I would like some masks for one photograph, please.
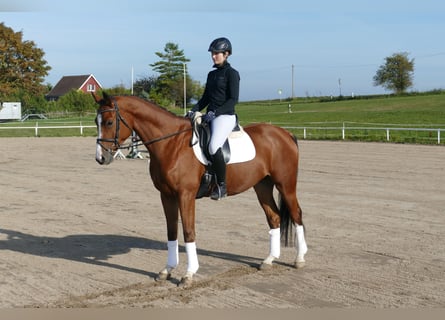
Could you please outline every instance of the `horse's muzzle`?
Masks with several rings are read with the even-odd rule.
[[[96,161],[101,165],[106,165],[110,164],[113,160],[114,159],[113,155],[110,151],[106,150],[99,144],[97,144],[96,155]]]
[[[96,158],[96,161],[101,165],[108,165],[113,161],[113,157],[102,157],[100,158]]]

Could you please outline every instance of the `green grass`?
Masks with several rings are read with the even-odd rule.
[[[445,94],[441,91],[437,93],[402,96],[358,97],[354,99],[347,99],[331,101],[327,99],[311,98],[300,98],[289,101],[264,101],[242,102],[237,105],[237,111],[241,125],[252,123],[265,122],[284,127],[296,134],[299,139],[303,139],[306,127],[306,139],[342,139],[341,127],[345,127],[345,139],[361,141],[386,141],[387,135],[386,128],[410,128],[445,129]],[[16,122],[0,123],[0,129],[0,137],[35,136],[35,126],[37,122],[39,127],[49,126],[79,125],[80,121],[85,125],[94,125],[94,116],[78,118],[43,120],[31,120],[24,122]],[[437,144],[437,131],[402,131],[390,130],[390,142]],[[80,129],[39,129],[38,136],[80,136]],[[83,136],[96,136],[96,128],[84,128]],[[8,126],[26,126],[30,129],[10,130],[1,130]],[[176,108],[172,112],[182,115],[184,109]],[[441,135],[441,144],[445,144],[445,130]],[[289,103],[291,107],[289,113]]]
[[[345,127],[345,139],[363,141],[387,141],[387,128],[410,128],[445,129],[445,94],[432,94],[428,95],[393,97],[384,97],[365,99],[354,99],[322,102],[304,99],[295,99],[291,101],[277,101],[240,103],[236,109],[242,125],[254,122],[266,122],[285,127],[297,135],[300,139],[304,137],[304,127],[306,127],[306,139],[342,139],[342,127]],[[437,144],[437,131],[401,131],[389,130],[390,142]],[[441,135],[441,144],[445,144],[445,130]],[[372,129],[347,129],[349,128],[374,128]],[[289,103],[291,107],[289,113]]]
[[[414,96],[366,99],[356,99],[327,102],[307,102],[303,99],[297,99],[293,101],[261,103],[242,103],[236,108],[241,121],[282,123],[298,125],[302,125],[318,123],[327,125],[346,122],[357,123],[367,126],[371,124],[393,124],[397,126],[418,126],[426,127],[440,125],[445,128],[445,95],[431,95],[429,96]],[[292,113],[288,112],[288,104],[291,104]]]

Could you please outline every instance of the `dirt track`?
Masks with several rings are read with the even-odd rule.
[[[265,218],[252,191],[217,202],[205,198],[197,203],[197,240],[200,269],[193,286],[179,290],[176,285],[185,270],[185,254],[180,237],[180,265],[171,282],[157,283],[153,278],[166,262],[165,223],[159,197],[147,174],[147,160],[118,160],[106,168],[98,165],[94,161],[95,143],[94,138],[2,138],[0,161],[0,307],[64,307],[133,306],[167,308],[225,307],[234,308],[246,307],[301,308],[326,307],[445,307],[445,147],[364,143],[300,141],[301,157],[298,195],[304,213],[309,251],[306,256],[307,267],[299,271],[291,267],[295,255],[292,248],[283,248],[281,257],[275,267],[267,271],[258,271],[256,267],[268,253],[268,231]]]

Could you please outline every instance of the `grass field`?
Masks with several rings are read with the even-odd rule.
[[[306,128],[306,139],[343,139],[342,128],[345,128],[345,139],[367,141],[387,141],[387,129],[390,129],[390,141],[394,142],[417,143],[437,143],[437,129],[445,129],[445,94],[426,95],[395,97],[366,98],[344,100],[328,101],[323,102],[304,99],[296,99],[292,101],[284,101],[243,103],[238,106],[237,110],[242,124],[254,122],[266,122],[285,127],[301,138],[304,134],[304,128]],[[396,130],[392,128],[411,128],[424,129],[430,131]],[[444,130],[441,145],[445,139],[445,132]]]
[[[445,92],[433,94],[424,94],[395,97],[358,97],[354,99],[328,100],[299,98],[294,100],[244,102],[238,103],[237,112],[242,125],[259,122],[265,122],[284,127],[296,134],[301,139],[321,139],[375,141],[387,141],[389,133],[389,141],[394,142],[438,144],[438,134],[442,134],[441,144],[445,144]],[[37,125],[37,136],[73,136],[80,135],[80,128],[56,128],[46,129],[40,128],[47,126],[58,127],[79,126],[81,122],[83,126],[94,126],[94,114],[89,117],[62,119],[40,120],[30,120],[23,122],[9,122],[0,124],[0,137],[13,136],[36,136]],[[95,128],[83,128],[83,135],[92,136],[96,134]],[[183,114],[183,109],[171,110],[179,115]],[[1,129],[8,127],[28,127],[20,129]],[[419,130],[402,130],[394,128],[416,128]]]

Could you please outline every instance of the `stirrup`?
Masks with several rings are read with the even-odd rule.
[[[213,200],[219,200],[227,196],[227,192],[226,185],[224,184],[216,184],[216,185],[211,194],[210,197]]]

